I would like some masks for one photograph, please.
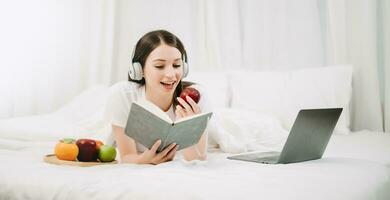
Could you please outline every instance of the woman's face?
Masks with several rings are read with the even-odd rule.
[[[143,70],[144,74],[145,82],[147,90],[156,94],[162,95],[173,94],[178,84],[182,77],[183,73],[181,53],[178,49],[165,44],[161,44],[150,53],[146,60],[145,65]]]

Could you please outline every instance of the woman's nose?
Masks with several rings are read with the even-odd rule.
[[[170,77],[174,77],[176,72],[173,66],[170,66],[166,68],[165,72],[165,76]]]

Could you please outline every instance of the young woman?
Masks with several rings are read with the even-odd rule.
[[[132,102],[136,101],[140,99],[145,99],[153,103],[168,114],[171,119],[176,120],[196,114],[201,113],[205,103],[203,93],[197,105],[190,97],[187,97],[188,104],[178,96],[185,87],[196,87],[198,86],[181,80],[188,72],[187,55],[182,43],[176,36],[169,32],[164,30],[157,30],[145,34],[137,43],[134,50],[132,61],[129,72],[129,80],[114,84],[111,88],[111,94],[106,107],[106,115],[112,126],[113,135],[121,156],[121,162],[126,163],[149,164],[157,164],[173,160],[178,148],[177,144],[172,144],[160,153],[155,152],[162,142],[157,140],[150,150],[146,148],[125,134],[124,130],[126,125]],[[196,159],[203,160],[206,158],[207,133],[203,133],[202,137],[197,144],[182,150],[184,159],[188,161]],[[178,105],[179,101],[182,106]]]

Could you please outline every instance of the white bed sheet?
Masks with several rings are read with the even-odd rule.
[[[354,158],[366,160],[379,163],[385,165],[390,169],[390,134],[381,132],[374,132],[364,130],[366,131],[353,132],[348,135],[333,135],[329,143],[325,152],[325,156],[330,157],[337,157]]]
[[[51,153],[54,143],[48,142],[31,142],[25,141],[1,140],[0,159],[0,199],[168,199],[344,199],[390,199],[390,135],[369,132],[364,131],[350,135],[334,135],[331,140],[323,159],[300,163],[284,165],[271,165],[229,160],[225,158],[228,154],[215,150],[209,153],[208,161],[185,162],[179,159],[156,166],[124,164],[83,168],[79,167],[51,165],[43,162],[43,155]],[[12,146],[17,146],[25,148],[8,148],[5,144]]]

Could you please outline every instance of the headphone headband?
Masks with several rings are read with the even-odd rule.
[[[133,62],[134,57],[136,48],[136,45],[133,49],[131,61],[131,65],[129,67],[128,73],[129,77],[133,80],[138,80],[136,81],[142,80],[143,76],[143,71],[141,63],[137,62]],[[183,70],[183,74],[182,78],[184,78],[188,76],[189,70],[188,64],[186,60],[186,54],[182,54],[182,58],[183,64],[182,63]]]

